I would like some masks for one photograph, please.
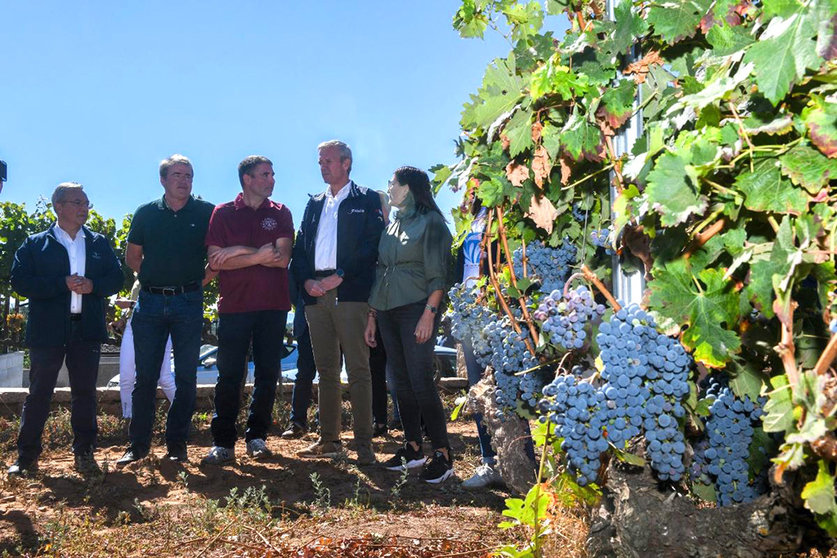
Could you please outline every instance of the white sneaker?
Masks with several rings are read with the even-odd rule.
[[[504,484],[501,476],[491,465],[485,464],[481,464],[476,470],[473,476],[462,482],[462,487],[468,489],[476,489],[485,488],[491,486],[498,486]]]
[[[226,448],[218,446],[213,446],[206,457],[202,460],[201,464],[214,465],[221,465],[235,461],[234,452],[233,448]]]
[[[247,455],[257,460],[267,458],[272,456],[272,452],[267,447],[264,439],[253,439],[246,442],[246,451]]]

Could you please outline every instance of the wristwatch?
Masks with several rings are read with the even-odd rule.
[[[438,307],[430,305],[431,304],[426,304],[425,307],[427,309],[433,314],[436,314],[438,311]]]

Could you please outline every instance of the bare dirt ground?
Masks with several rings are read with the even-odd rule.
[[[199,465],[211,445],[208,413],[196,415],[187,464],[175,464],[161,458],[166,453],[158,430],[152,456],[118,471],[113,465],[126,447],[126,422],[109,415],[100,415],[100,441],[96,456],[104,472],[86,479],[74,471],[70,445],[69,412],[60,409],[48,422],[40,470],[31,478],[7,478],[4,471],[15,459],[16,420],[0,420],[0,555],[121,556],[295,556],[484,557],[505,543],[523,544],[530,535],[519,527],[507,530],[497,528],[508,492],[500,489],[465,491],[460,480],[470,476],[478,462],[476,432],[473,421],[464,418],[449,425],[457,476],[436,487],[424,483],[415,475],[402,475],[377,466],[357,467],[350,430],[343,434],[348,456],[334,460],[301,460],[294,454],[315,438],[288,441],[278,438],[279,427],[285,424],[286,403],[278,403],[274,435],[267,442],[275,457],[258,462],[246,457],[243,440],[236,445],[237,463],[222,467]],[[580,556],[586,530],[584,522],[571,513],[556,515],[545,556]],[[386,458],[400,446],[399,431],[374,441],[379,460]]]

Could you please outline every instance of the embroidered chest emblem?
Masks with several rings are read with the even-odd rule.
[[[261,222],[261,226],[263,230],[267,230],[269,231],[274,230],[278,227],[278,223],[275,219],[271,217],[266,217]]]

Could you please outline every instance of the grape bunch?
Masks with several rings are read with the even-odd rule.
[[[571,273],[571,266],[575,263],[577,249],[566,239],[556,248],[551,248],[545,245],[540,241],[536,241],[528,245],[526,249],[528,277],[540,283],[540,290],[546,293],[563,288],[564,284]],[[522,254],[522,247],[513,252],[513,263],[516,277],[523,277]]]
[[[493,321],[488,322],[473,340],[474,355],[482,367],[492,366],[496,386],[495,400],[499,409],[513,409],[516,405],[522,384],[521,379],[525,377],[525,400],[535,402],[534,395],[541,390],[543,384],[535,386],[532,382],[539,376],[531,372],[517,377],[516,373],[538,367],[538,361],[529,351],[524,341],[528,336],[528,331],[524,329],[519,333],[514,330],[508,317],[499,320],[495,317]]]
[[[736,397],[731,388],[715,382],[707,392],[714,400],[710,407],[710,415],[706,422],[706,437],[695,445],[695,456],[691,469],[693,479],[715,486],[717,505],[724,506],[751,501],[765,490],[761,482],[749,480],[749,464],[750,446],[753,438],[754,428],[762,414],[761,401],[755,403],[746,395],[743,400]]]
[[[538,409],[541,414],[540,420],[544,422],[548,420],[556,425],[556,435],[562,439],[561,450],[566,453],[569,472],[574,474],[579,485],[583,486],[595,481],[600,465],[600,457],[608,448],[608,442],[604,436],[605,420],[604,393],[587,382],[579,381],[580,370],[577,366],[571,374],[558,376],[542,390],[544,395],[538,405]]]
[[[576,221],[580,222],[584,222],[587,216],[587,211],[580,209],[578,202],[572,205],[572,214]]]
[[[477,303],[476,298],[478,287],[469,287],[462,283],[457,283],[448,291],[451,303],[448,311],[451,317],[452,333],[455,338],[472,345],[474,339],[490,321],[496,318],[495,314],[484,304]]]
[[[542,323],[541,330],[551,343],[559,346],[566,350],[578,349],[582,348],[588,335],[587,324],[603,315],[605,311],[605,306],[596,303],[591,292],[583,285],[563,295],[562,291],[555,290],[541,299],[538,307],[533,313],[533,318]]]
[[[610,237],[611,233],[610,229],[602,229],[600,230],[595,230],[591,231],[589,236],[592,244],[597,247],[604,248],[607,255],[611,255],[613,253],[611,247],[611,239]]]
[[[685,471],[683,456],[685,452],[685,439],[678,421],[686,413],[680,401],[689,393],[688,380],[691,360],[679,342],[658,332],[653,318],[634,304],[615,312],[610,321],[601,323],[597,338],[604,367],[601,378],[605,381],[603,388],[610,411],[608,438],[617,447],[639,433],[640,424],[645,432],[646,452],[651,466],[662,480],[679,480]]]

